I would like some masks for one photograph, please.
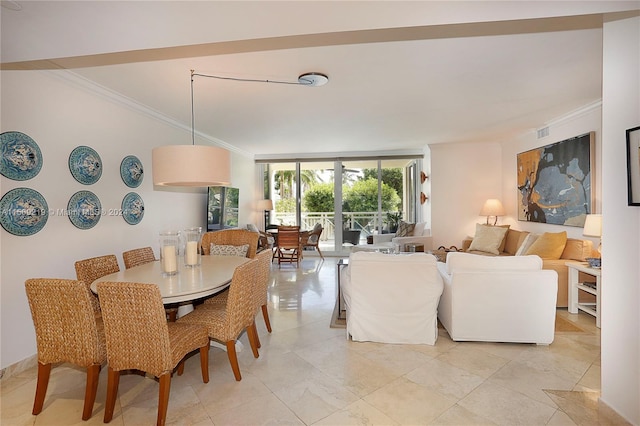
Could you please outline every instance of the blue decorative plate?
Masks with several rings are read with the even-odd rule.
[[[142,199],[137,193],[131,192],[127,194],[123,199],[121,207],[122,209],[122,215],[124,219],[128,224],[135,225],[139,223],[142,219],[144,215],[144,204]]]
[[[42,155],[39,147],[35,141],[27,135],[20,132],[11,131],[0,134],[0,139],[1,143],[0,148],[0,173],[4,176],[10,179],[20,181],[31,179],[37,175],[41,169],[42,165]]]
[[[80,229],[89,229],[96,225],[100,219],[102,211],[101,203],[98,197],[92,192],[83,190],[75,193],[69,200],[67,208],[70,221],[75,226]]]
[[[120,172],[122,179],[127,186],[133,188],[138,187],[141,183],[144,176],[144,172],[142,164],[140,160],[136,156],[130,155],[124,158],[121,163],[120,168]]]
[[[16,188],[6,193],[0,201],[0,222],[3,228],[13,235],[26,236],[34,234],[41,230],[46,223],[49,215],[48,206],[43,196],[38,192],[32,189],[26,188]]]
[[[83,184],[88,185],[94,184],[100,179],[102,172],[102,162],[100,157],[96,151],[89,147],[85,146],[77,146],[71,153],[69,159],[69,167],[72,174],[77,181]]]

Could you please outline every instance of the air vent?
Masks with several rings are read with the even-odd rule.
[[[537,138],[540,139],[547,137],[549,134],[549,127],[543,127],[545,128],[538,129],[537,132]]]

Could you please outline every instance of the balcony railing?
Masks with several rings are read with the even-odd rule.
[[[377,212],[343,212],[343,229],[361,230],[361,239],[378,232],[380,228],[380,217]],[[306,212],[302,214],[300,228],[303,230],[309,230],[313,228],[316,223],[321,223],[323,230],[321,237],[322,241],[335,240],[335,212]],[[296,217],[295,213],[276,213],[272,218],[272,223],[280,225],[292,225],[296,223]],[[386,217],[386,212],[384,212],[382,217]]]

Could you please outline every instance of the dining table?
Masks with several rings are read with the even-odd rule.
[[[185,266],[182,258],[178,258],[177,267],[177,273],[170,275],[163,274],[161,262],[157,261],[147,263],[104,276],[94,281],[91,285],[91,290],[97,294],[97,283],[102,282],[127,282],[152,283],[158,286],[164,304],[173,304],[183,302],[189,302],[218,293],[229,286],[236,267],[248,262],[250,258],[235,256],[206,255],[201,257],[201,263],[197,267]]]

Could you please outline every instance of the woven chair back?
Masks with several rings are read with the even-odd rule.
[[[83,282],[74,280],[40,278],[29,279],[24,283],[35,329],[38,355],[38,361],[42,364],[68,362],[83,367],[103,363],[106,359],[104,331],[100,320],[96,320],[91,300],[92,296]]]
[[[208,232],[203,235],[201,245],[203,255],[210,255],[210,248],[211,244],[240,246],[246,244],[250,245],[246,256],[253,259],[256,255],[259,237],[259,234],[245,229],[227,229],[213,232]]]
[[[263,305],[267,304],[268,299],[267,294],[269,285],[272,257],[272,253],[269,251],[264,251],[257,254],[256,259],[258,262],[254,287],[254,302],[259,309]]]
[[[229,288],[229,292],[226,306],[228,322],[228,327],[226,335],[222,336],[215,336],[215,338],[225,341],[236,339],[240,332],[246,328],[252,325],[259,307],[255,305],[255,286],[258,263],[258,259],[254,259],[236,268]]]
[[[152,262],[156,260],[155,255],[151,247],[144,247],[123,252],[122,254],[125,267],[127,269],[140,265]]]
[[[121,282],[102,282],[97,284],[102,310],[102,315],[104,323],[108,361],[110,368],[118,371],[130,369],[135,369],[147,372],[157,376],[173,369],[168,327],[163,304],[158,285],[152,284]]]
[[[75,267],[77,279],[85,284],[91,295],[92,304],[95,312],[100,312],[100,305],[97,297],[91,292],[90,287],[95,280],[109,274],[119,272],[119,266],[115,255],[105,255],[86,259],[75,262]]]

